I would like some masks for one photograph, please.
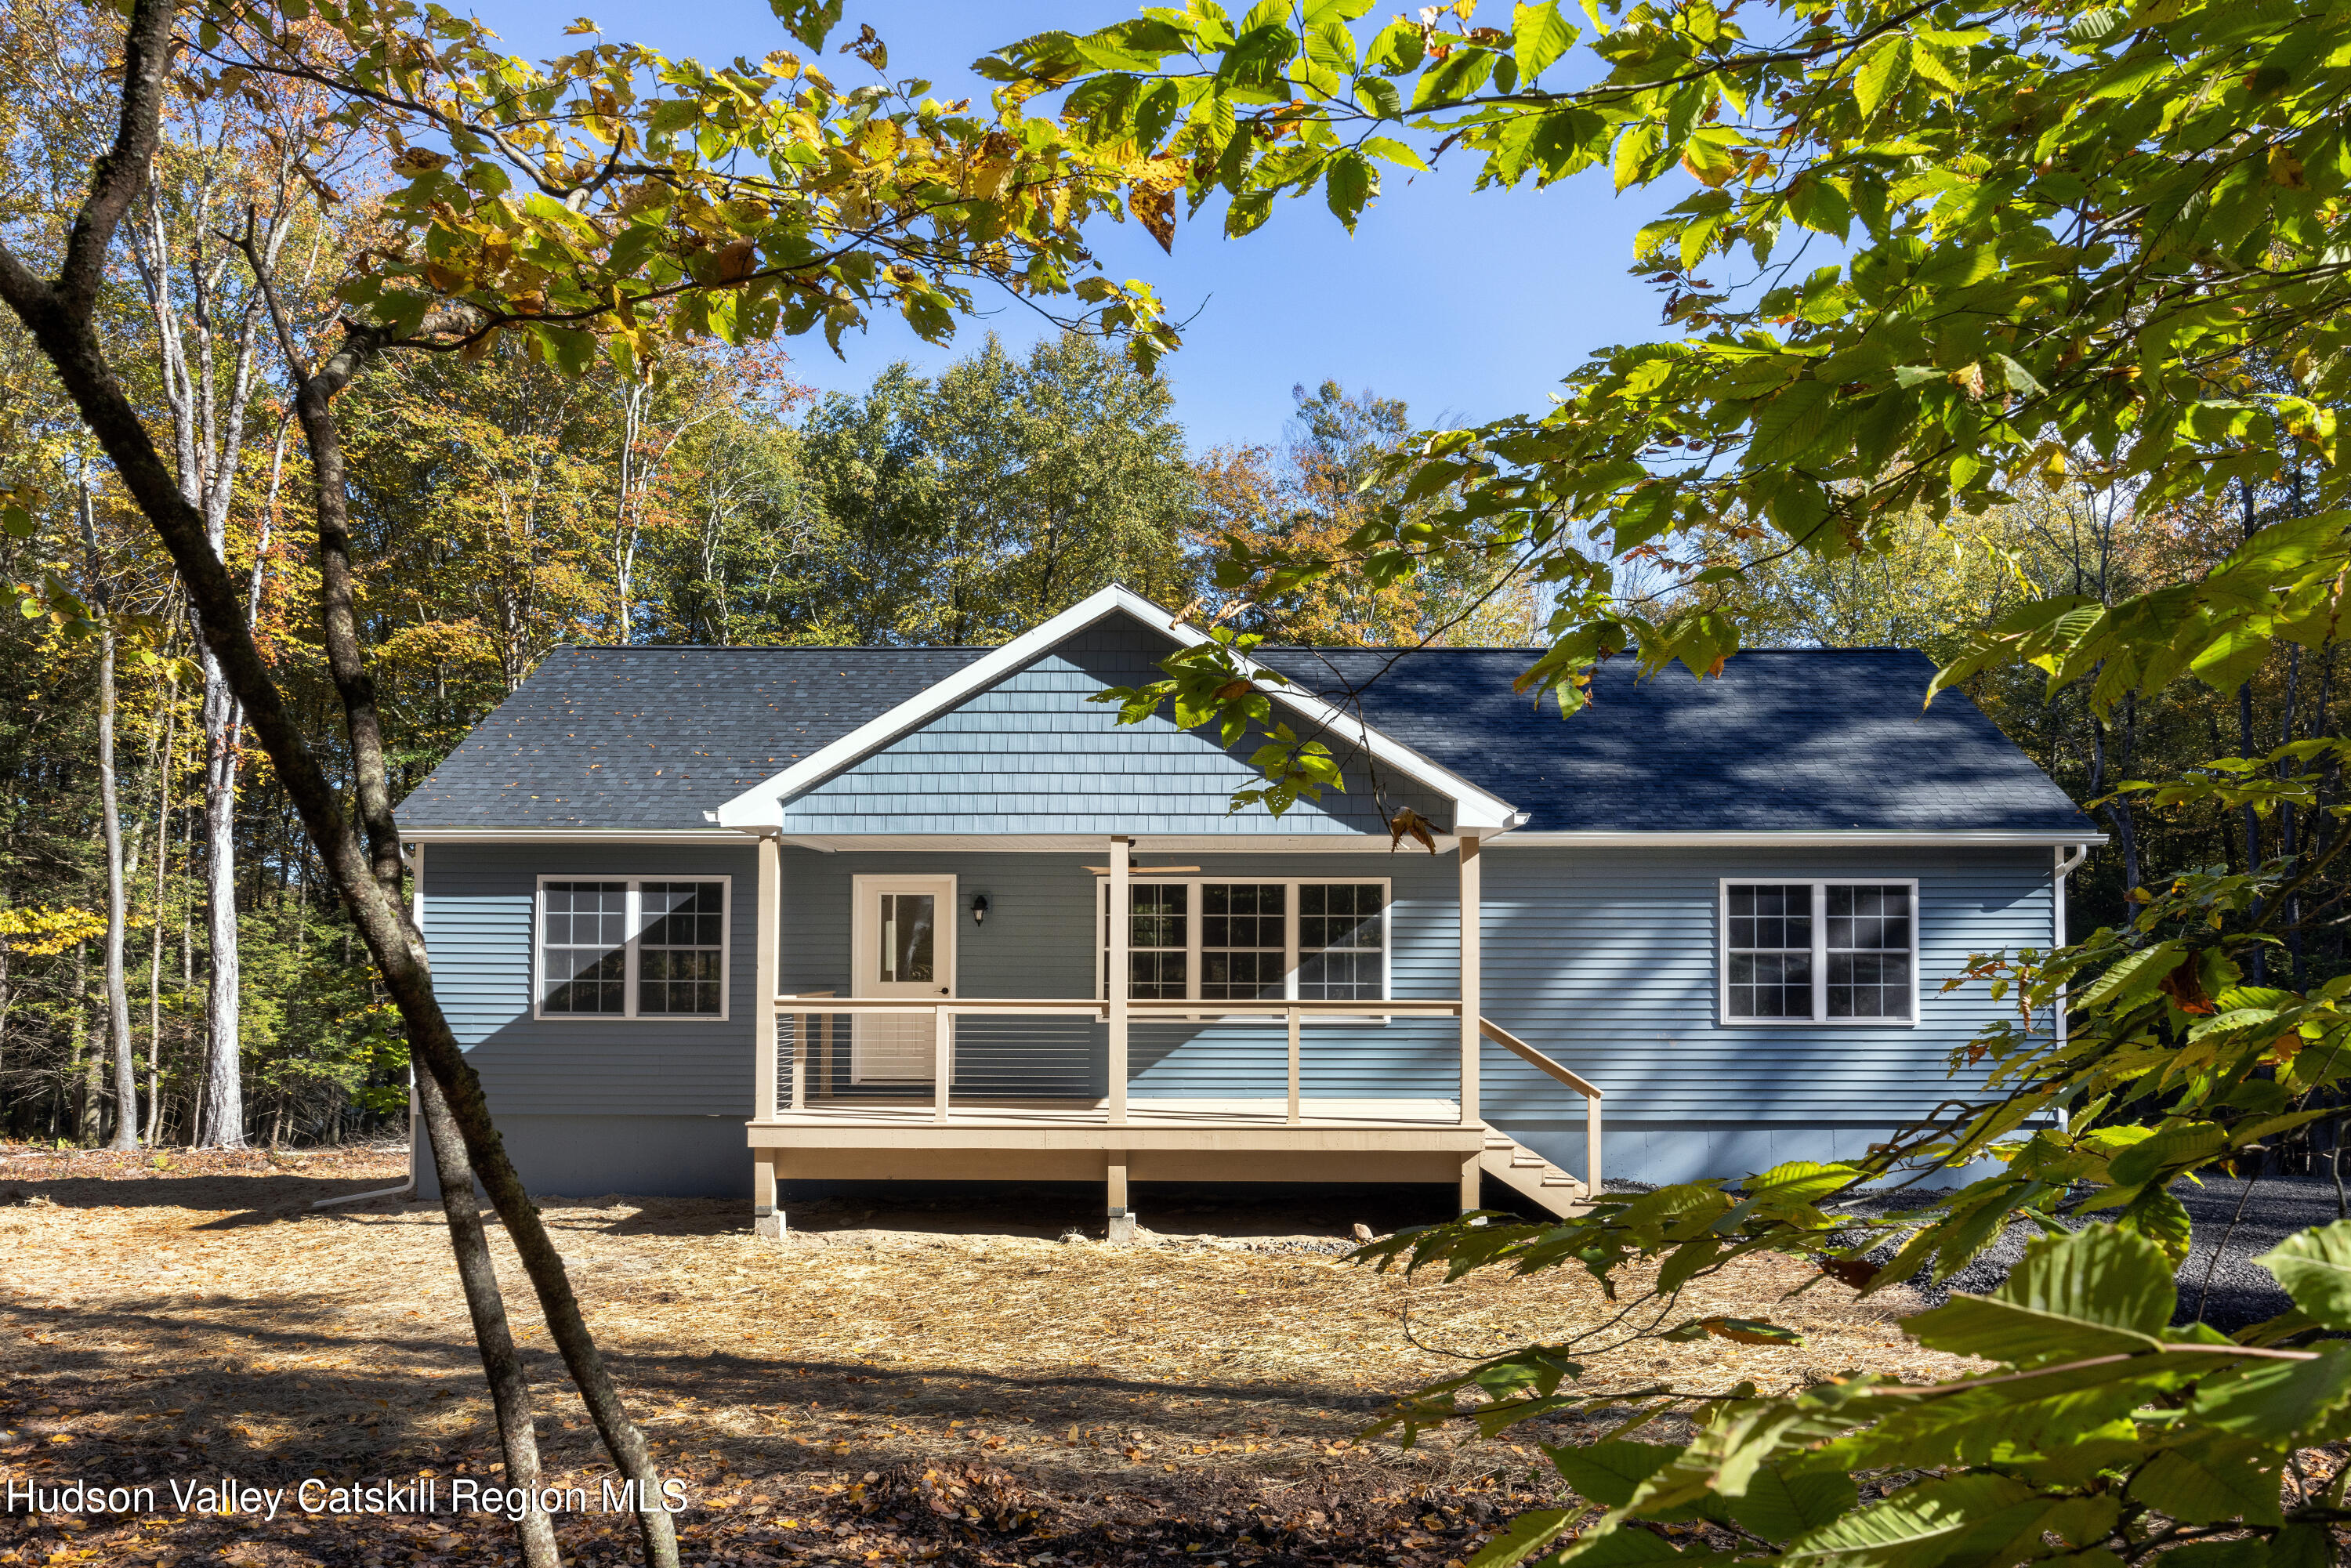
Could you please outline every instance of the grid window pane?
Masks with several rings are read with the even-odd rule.
[[[1736,1018],[1809,1018],[1812,1013],[1812,961],[1810,953],[1735,953],[1730,956],[1730,1014]]]
[[[1300,963],[1299,995],[1301,999],[1380,999],[1384,994],[1384,915],[1382,885],[1377,883],[1302,884],[1300,889]]]
[[[1810,950],[1812,944],[1812,888],[1810,883],[1733,886],[1729,890],[1729,947],[1733,950]]]
[[[1287,888],[1281,883],[1212,883],[1202,886],[1202,941],[1200,997],[1216,999],[1266,999],[1284,997]]]
[[[1183,883],[1136,883],[1130,886],[1129,997],[1145,999],[1185,998],[1188,994],[1189,886]]]
[[[627,883],[548,883],[544,888],[545,929],[542,948],[542,1011],[552,1014],[619,1016],[625,1012],[625,964]]]
[[[1913,912],[1911,889],[1899,885],[1834,884],[1826,889],[1827,1009],[1831,1018],[1907,1019],[1911,1016]]]
[[[722,1013],[724,890],[721,883],[648,883],[640,887],[645,929],[640,939],[638,1012],[642,1015],[718,1016]]]
[[[1813,883],[1733,885],[1728,889],[1728,1016],[1736,1019],[1810,1019],[1813,1015]]]

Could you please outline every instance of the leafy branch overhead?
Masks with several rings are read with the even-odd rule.
[[[1109,162],[1071,143],[1050,120],[983,115],[929,96],[927,82],[883,78],[888,50],[869,26],[846,47],[878,79],[841,85],[812,58],[785,49],[715,67],[600,38],[583,23],[577,50],[535,65],[506,53],[483,24],[410,3],[360,6],[290,0],[277,8],[208,7],[183,20],[201,95],[259,99],[274,79],[319,84],[333,93],[339,118],[387,142],[393,182],[383,201],[393,238],[366,254],[340,292],[356,317],[400,340],[479,354],[504,334],[575,374],[601,351],[628,372],[677,341],[710,337],[731,344],[820,329],[834,348],[876,309],[894,309],[926,340],[944,341],[983,285],[1041,309],[1072,308],[1095,329],[1126,335],[1144,363],[1176,341],[1148,287],[1103,276],[1080,235],[1083,225],[1155,177],[1150,160]],[[811,57],[819,54],[836,5],[780,8]]]
[[[2115,488],[2155,507],[2307,465],[2315,517],[2264,534],[2210,584],[2095,615],[2076,601],[2036,603],[1989,634],[1980,658],[2035,657],[2060,681],[2095,675],[2100,703],[2189,674],[2223,685],[2274,640],[2331,636],[2345,536],[2335,406],[2346,392],[2351,283],[2341,257],[2351,160],[2338,110],[2351,78],[2351,9],[2325,2],[2265,8],[2196,0],[2119,8],[1795,0],[1762,9],[1595,0],[1573,20],[1554,1],[1514,6],[1508,26],[1473,25],[1468,2],[1363,27],[1369,0],[1259,5],[1238,16],[1206,0],[1091,32],[1040,34],[980,62],[1008,105],[1052,96],[1081,143],[1131,168],[1180,166],[1189,210],[1217,207],[1235,236],[1268,222],[1278,197],[1316,193],[1352,226],[1391,176],[1468,160],[1479,187],[1545,186],[1590,170],[1668,202],[1627,261],[1666,290],[1669,339],[1604,350],[1571,372],[1552,410],[1429,436],[1407,462],[1415,488],[1454,497],[1421,538],[1378,521],[1321,558],[1271,550],[1228,563],[1268,589],[1339,569],[1408,577],[1434,544],[1494,529],[1557,594],[1546,656],[1530,677],[1574,709],[1594,661],[1634,647],[1648,669],[1678,659],[1704,674],[1738,647],[1738,627],[1691,596],[1625,593],[1628,559],[1660,562],[1680,587],[1718,582],[1760,553],[1840,556],[1881,549],[1897,518],[1995,506],[2022,487],[2070,480]]]

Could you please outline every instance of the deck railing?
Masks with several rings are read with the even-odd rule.
[[[828,990],[778,996],[774,1082],[764,1088],[767,1118],[809,1109],[812,1099],[840,1098],[844,1088],[846,1047],[856,1019],[882,1017],[925,1021],[929,1051],[928,1073],[909,1073],[898,1085],[854,1085],[856,1093],[912,1100],[917,1088],[927,1090],[935,1121],[948,1121],[958,1081],[977,1097],[992,1103],[1019,1097],[1025,1082],[1029,1097],[1086,1094],[1093,1026],[1109,1020],[1109,1003],[1090,998],[956,998],[933,1001],[876,998],[842,998]],[[1378,1000],[1274,1000],[1242,1003],[1210,1000],[1136,998],[1125,1003],[1131,1032],[1140,1035],[1152,1029],[1280,1024],[1284,1030],[1283,1120],[1292,1125],[1302,1123],[1310,1019],[1459,1018],[1462,1003],[1457,998],[1389,998]],[[986,1072],[956,1060],[959,1039],[967,1057],[985,1057],[992,1065]],[[900,1032],[893,1049],[908,1051],[912,1030]]]

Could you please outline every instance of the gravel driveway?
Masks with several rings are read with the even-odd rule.
[[[2269,1176],[2248,1182],[2216,1176],[2201,1186],[2183,1180],[2173,1188],[2190,1214],[2193,1228],[2190,1252],[2178,1273],[2180,1305],[2175,1322],[2202,1321],[2229,1331],[2277,1314],[2291,1303],[2268,1272],[2252,1260],[2288,1235],[2337,1219],[2336,1194],[2330,1178]],[[1928,1299],[1939,1301],[1954,1290],[1980,1294],[1998,1286],[2033,1232],[2020,1224],[1943,1287],[1920,1286]]]

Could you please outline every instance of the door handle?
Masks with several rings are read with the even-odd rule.
[[[951,995],[950,988],[942,987],[939,990],[939,994],[943,995]]]

